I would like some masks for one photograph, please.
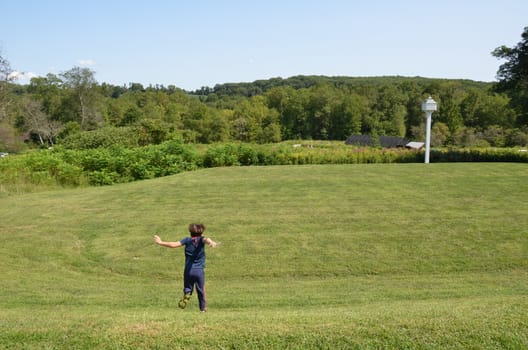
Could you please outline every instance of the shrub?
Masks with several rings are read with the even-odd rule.
[[[64,186],[70,186],[75,187],[79,186],[84,182],[84,178],[82,169],[72,164],[61,162],[56,168],[54,173],[50,173],[56,180],[59,185]]]
[[[521,152],[517,149],[501,148],[464,148],[460,149],[440,149],[431,151],[431,158],[432,162],[528,162],[528,152]]]
[[[206,167],[218,167],[227,166],[240,165],[238,158],[238,150],[236,145],[230,144],[217,144],[209,147],[204,155],[203,164]]]
[[[54,186],[109,185],[176,174],[183,171],[193,170],[204,167],[266,165],[388,163],[423,162],[424,153],[405,149],[360,148],[338,144],[311,144],[307,147],[296,147],[289,143],[263,145],[249,144],[217,144],[204,146],[199,152],[194,146],[185,144],[180,140],[171,140],[158,145],[151,145],[146,147],[126,148],[122,146],[113,146],[109,148],[87,149],[67,149],[60,147],[50,150],[41,150],[22,155],[12,156],[0,159],[0,182],[3,187],[2,192],[10,192],[5,187],[16,188],[49,188]],[[528,162],[528,152],[522,152],[513,148],[447,148],[431,150],[431,162]]]
[[[251,145],[241,144],[239,145],[238,154],[238,160],[241,166],[242,165],[258,165],[259,163],[258,150],[253,146]]]
[[[525,147],[528,146],[528,127],[526,131],[525,131],[517,129],[512,130],[507,136],[507,145],[510,146],[521,146]]]
[[[61,144],[64,148],[73,149],[88,149],[105,148],[115,146],[120,146],[129,148],[138,147],[140,144],[139,135],[137,131],[134,127],[108,127],[92,131],[85,131],[69,135],[65,137]]]

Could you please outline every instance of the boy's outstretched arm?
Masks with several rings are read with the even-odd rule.
[[[203,240],[203,242],[207,244],[211,247],[214,248],[216,247],[218,243],[212,240],[211,238],[205,237]]]
[[[170,248],[177,248],[182,246],[182,245],[179,241],[177,242],[166,242],[162,241],[160,237],[157,235],[155,235],[154,238],[155,243],[161,246],[167,247]]]

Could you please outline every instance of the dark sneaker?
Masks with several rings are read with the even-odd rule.
[[[185,309],[186,306],[191,296],[191,294],[187,293],[189,294],[185,294],[179,302],[178,305],[181,309]]]

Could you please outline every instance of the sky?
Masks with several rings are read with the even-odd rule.
[[[452,79],[467,79],[492,82],[502,61],[490,55],[494,48],[504,45],[511,47],[520,42],[524,27],[528,25],[528,0],[447,0],[429,1],[407,0],[260,0],[188,0],[0,0],[0,54],[8,60],[20,83],[27,83],[30,77],[62,73],[77,66],[92,69],[97,81],[117,85],[140,83],[144,85],[172,85],[189,91],[231,82],[250,82],[277,77],[285,78],[297,75],[358,76],[415,76]]]

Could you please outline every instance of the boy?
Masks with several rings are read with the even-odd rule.
[[[205,244],[215,248],[218,244],[211,239],[202,236],[205,226],[202,224],[189,224],[189,230],[191,237],[187,237],[177,242],[163,242],[159,236],[155,235],[154,240],[156,244],[170,248],[176,248],[185,246],[185,260],[183,297],[178,304],[180,308],[184,309],[192,294],[194,287],[196,287],[200,311],[205,313],[206,309],[205,276],[204,271],[206,258],[205,253]]]

